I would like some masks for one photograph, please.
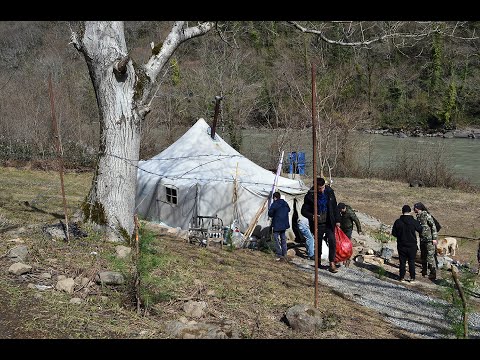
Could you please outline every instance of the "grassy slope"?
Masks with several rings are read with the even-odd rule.
[[[123,270],[129,277],[130,264],[114,259],[114,244],[102,242],[100,235],[88,230],[89,238],[73,241],[69,244],[48,240],[42,235],[41,226],[48,223],[57,223],[63,210],[57,173],[29,171],[1,168],[0,173],[0,230],[16,225],[17,234],[0,231],[0,253],[5,254],[13,245],[8,241],[17,236],[28,244],[30,252],[29,264],[34,266],[33,274],[24,278],[0,273],[1,304],[0,329],[3,337],[72,338],[131,338],[142,337],[165,338],[164,323],[184,315],[183,305],[187,299],[207,301],[208,305],[207,318],[233,320],[243,338],[402,338],[411,336],[395,329],[378,314],[345,299],[320,285],[318,307],[324,316],[326,327],[320,334],[301,334],[292,332],[281,320],[286,310],[297,303],[314,303],[313,275],[299,271],[290,264],[274,262],[272,255],[257,251],[245,250],[228,251],[214,248],[206,249],[165,236],[155,237],[152,250],[160,258],[148,284],[148,290],[162,298],[159,303],[149,306],[149,316],[138,316],[130,302],[131,297],[126,288],[120,289],[93,287],[82,305],[73,305],[68,302],[72,296],[61,292],[44,291],[40,299],[33,298],[38,291],[27,288],[28,283],[39,283],[38,274],[47,271],[53,275],[82,276],[90,276],[97,269]],[[372,215],[389,224],[398,216],[400,207],[405,203],[421,200],[432,210],[449,232],[457,229],[455,216],[440,212],[444,205],[455,214],[468,206],[462,204],[461,199],[479,205],[478,195],[465,194],[437,189],[409,189],[403,184],[372,180],[338,179],[335,186],[339,200],[349,203],[359,210]],[[66,174],[66,183],[69,211],[73,212],[87,193],[90,186],[91,174]],[[478,211],[466,211],[461,222],[473,226]],[[5,270],[11,263],[5,258],[0,258],[0,266]],[[470,234],[468,225],[457,228]],[[25,200],[36,207],[25,206]],[[85,294],[80,291],[74,294],[81,297]],[[96,251],[100,256],[92,256],[91,251]],[[25,230],[18,232],[18,226]]]

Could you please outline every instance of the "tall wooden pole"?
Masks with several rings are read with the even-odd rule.
[[[313,167],[313,176],[314,198],[314,240],[315,262],[315,294],[314,292],[315,299],[314,306],[317,307],[318,303],[318,268],[320,264],[320,260],[318,256],[319,252],[318,246],[321,245],[321,241],[322,240],[318,241],[318,206],[317,201],[318,197],[317,188],[317,163],[316,156],[317,150],[316,127],[317,129],[316,112],[316,79],[315,72],[316,74],[315,64],[312,63],[312,131],[312,145],[313,149],[312,153]]]
[[[66,199],[64,187],[64,179],[63,172],[64,168],[63,157],[63,151],[62,147],[55,114],[54,102],[54,98],[52,84],[51,75],[50,73],[49,80],[49,89],[51,106],[52,116],[52,121],[54,136],[56,139],[56,143],[57,153],[59,165],[59,169],[61,185],[61,190],[63,202],[65,221],[65,232],[67,243],[69,240],[69,235],[68,220]]]

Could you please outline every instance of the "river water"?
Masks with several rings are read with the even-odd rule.
[[[383,167],[391,164],[396,155],[402,152],[410,154],[428,149],[438,161],[439,159],[446,164],[456,177],[465,179],[472,184],[480,186],[480,139],[460,138],[445,139],[440,137],[410,137],[404,138],[359,132],[353,132],[351,136],[354,144],[353,149],[357,161],[364,166],[369,166],[373,169]],[[244,130],[242,133],[243,137],[241,153],[258,164],[269,169],[275,169],[278,162],[278,155],[281,150],[285,150],[284,164],[288,164],[288,153],[293,151],[306,153],[306,174],[312,174],[312,139],[311,130],[298,133],[287,133],[283,131],[272,131]],[[288,165],[283,167],[288,170]],[[225,135],[224,139],[228,142]]]
[[[397,153],[405,149],[410,153],[421,151],[427,147],[434,151],[438,151],[438,157],[444,160],[447,165],[450,169],[457,177],[464,178],[473,184],[480,185],[480,139],[460,138],[446,139],[439,137],[413,137],[401,138],[393,136],[387,136],[375,134],[357,133],[355,137],[361,137],[367,144],[371,144],[371,158],[373,158],[376,166],[390,163]],[[368,157],[364,150],[362,157],[363,164],[368,163]]]

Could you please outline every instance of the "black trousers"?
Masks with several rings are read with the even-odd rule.
[[[318,263],[321,264],[322,244],[321,242],[323,239],[325,235],[329,249],[329,262],[334,262],[336,250],[336,241],[334,231],[326,224],[318,224],[318,238],[317,242],[318,246]],[[314,228],[312,233],[314,235]]]
[[[410,279],[415,279],[415,259],[417,251],[417,246],[412,246],[410,247],[397,247],[398,252],[399,256],[399,276],[401,279],[404,278],[406,271],[406,263],[408,260]]]

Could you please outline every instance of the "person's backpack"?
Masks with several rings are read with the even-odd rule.
[[[433,215],[431,215],[436,227],[437,233],[440,231],[441,227],[440,223],[437,220]]]

